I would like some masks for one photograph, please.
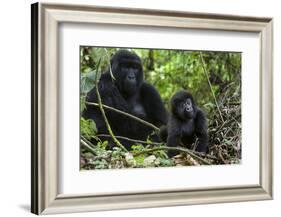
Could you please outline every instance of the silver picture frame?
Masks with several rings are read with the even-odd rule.
[[[273,191],[272,183],[273,179],[272,151],[273,131],[273,74],[272,70],[273,42],[273,18],[248,17],[199,13],[153,10],[72,5],[37,3],[31,5],[32,11],[31,21],[32,31],[31,37],[32,51],[32,134],[32,160],[31,169],[32,191],[31,212],[37,214],[46,214],[91,211],[168,206],[227,202],[241,201],[264,200],[272,199]],[[92,23],[118,25],[128,25],[183,28],[210,30],[219,30],[241,32],[254,32],[259,34],[260,40],[260,72],[259,76],[260,86],[259,96],[260,100],[260,151],[259,166],[260,176],[258,185],[208,188],[190,190],[134,193],[127,194],[85,195],[63,195],[58,193],[58,154],[60,133],[59,128],[59,88],[58,25],[65,22],[78,23]]]

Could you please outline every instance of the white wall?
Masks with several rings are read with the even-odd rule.
[[[30,3],[34,1],[13,0],[1,2],[0,23],[1,32],[0,35],[0,90],[1,101],[0,110],[0,124],[1,128],[0,139],[0,170],[1,174],[0,183],[0,216],[32,216],[29,212],[30,202]],[[274,17],[274,36],[275,40],[274,55],[274,62],[275,104],[274,108],[277,112],[281,110],[280,99],[281,87],[280,82],[281,60],[281,49],[280,45],[281,31],[281,17],[279,1],[275,0],[252,1],[248,0],[181,0],[174,0],[170,1],[158,0],[118,0],[71,0],[66,1],[60,0],[56,2],[80,3],[102,5],[146,8],[182,10],[198,12],[206,12],[227,14]],[[218,217],[223,216],[242,216],[246,215],[263,216],[278,216],[278,214],[272,214],[280,211],[281,197],[281,174],[280,113],[275,113],[274,117],[275,121],[274,128],[275,139],[274,156],[275,169],[274,178],[274,200],[270,201],[235,203],[161,208],[101,212],[97,213],[71,214],[65,216],[100,216],[104,217],[109,216],[123,217],[130,216],[168,216],[175,215],[204,216],[214,216]]]

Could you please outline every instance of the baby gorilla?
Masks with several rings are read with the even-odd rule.
[[[191,145],[195,142],[197,136],[199,142],[196,148],[196,151],[206,153],[208,146],[208,138],[206,118],[204,112],[199,108],[195,104],[192,96],[189,92],[185,91],[179,91],[172,97],[171,102],[171,113],[168,122],[167,127],[162,127],[160,133],[161,138],[165,141],[167,140],[167,146],[171,147],[183,146],[191,149]],[[169,151],[168,154],[171,157],[177,154],[177,151]]]

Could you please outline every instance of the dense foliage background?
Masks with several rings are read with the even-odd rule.
[[[169,110],[169,100],[174,93],[181,89],[185,89],[189,91],[193,94],[198,106],[204,110],[207,116],[210,140],[210,150],[207,156],[201,157],[211,164],[216,164],[239,163],[241,159],[241,53],[227,52],[201,51],[161,50],[151,49],[129,49],[141,56],[146,81],[152,84],[159,92],[168,110]],[[161,150],[150,153],[142,154],[138,155],[138,152],[146,149],[148,145],[140,144],[136,144],[133,149],[132,153],[124,153],[121,149],[117,147],[112,150],[106,150],[106,142],[99,142],[96,146],[88,142],[89,147],[81,146],[81,168],[85,169],[139,167],[172,166],[177,165],[200,165],[202,162],[187,154],[182,155],[171,159],[168,158],[165,150]],[[108,69],[110,57],[115,53],[118,48],[81,47],[80,52],[81,80],[81,112],[85,107],[85,97],[88,91],[94,87],[97,67],[102,73]],[[96,137],[97,133],[94,122],[81,118],[81,135],[87,142]]]

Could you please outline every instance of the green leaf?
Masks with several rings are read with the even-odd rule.
[[[87,120],[82,117],[80,119],[80,128],[82,136],[83,136],[87,139],[91,139],[92,137],[96,135],[97,131],[96,125],[94,121],[90,119]]]
[[[96,72],[94,71],[90,71],[90,72],[81,74],[81,94],[85,94],[87,93],[94,87],[95,83]]]

